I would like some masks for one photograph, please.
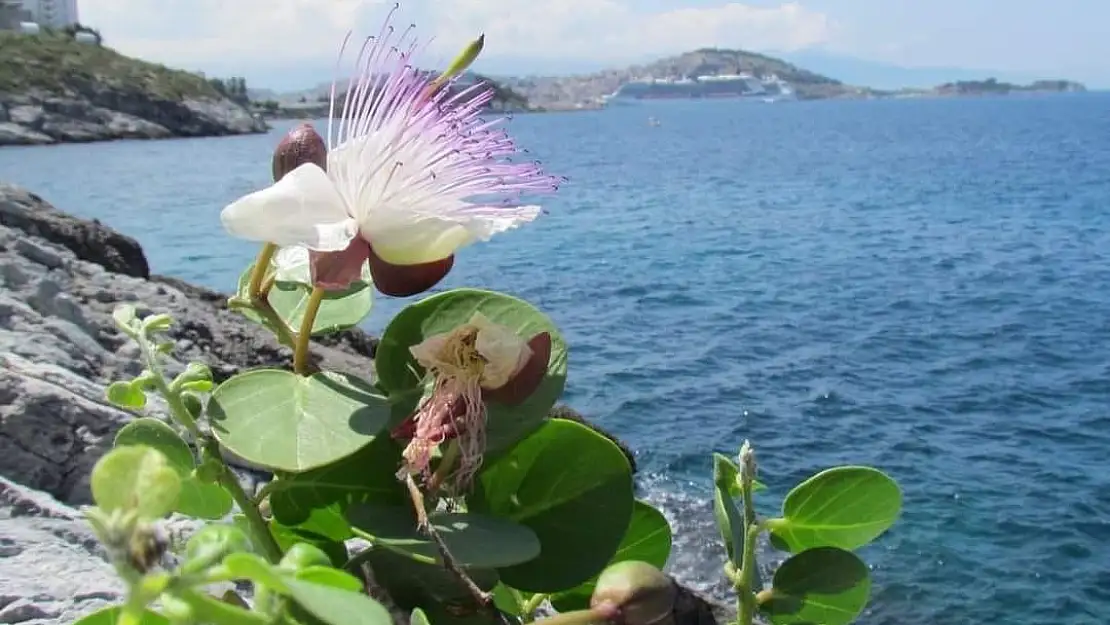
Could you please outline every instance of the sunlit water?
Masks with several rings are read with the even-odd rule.
[[[753,440],[770,493],[764,500],[769,514],[791,485],[820,468],[841,463],[870,463],[893,474],[905,489],[905,515],[895,528],[862,554],[873,567],[873,604],[861,623],[911,625],[1010,623],[1106,624],[1110,616],[1110,95],[1076,97],[808,103],[662,103],[589,113],[519,116],[511,128],[536,157],[571,180],[538,223],[462,253],[444,288],[466,285],[506,290],[534,302],[553,317],[572,344],[567,400],[636,448],[650,498],[666,510],[678,534],[672,565],[682,575],[715,592],[720,563],[707,497],[710,451],[734,454],[745,437]],[[98,218],[143,242],[154,269],[228,291],[256,248],[223,235],[216,215],[225,202],[268,183],[270,153],[286,123],[267,136],[0,149],[0,178],[28,186],[67,211]],[[406,302],[382,299],[367,327],[376,331]]]

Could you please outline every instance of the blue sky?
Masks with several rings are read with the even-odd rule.
[[[447,61],[464,41],[478,32],[487,33],[487,48],[476,69],[490,73],[538,73],[583,71],[640,62],[702,46],[735,47],[780,54],[811,68],[853,82],[885,86],[991,74],[1019,80],[1041,77],[1073,78],[1097,87],[1110,87],[1110,0],[820,0],[724,2],[717,0],[403,0],[401,23],[416,22],[422,39],[433,38],[424,57],[430,67]],[[110,44],[124,52],[175,66],[224,75],[244,75],[252,85],[293,90],[329,79],[339,41],[349,28],[360,34],[374,33],[393,1],[357,0],[79,0],[81,20],[100,29]]]

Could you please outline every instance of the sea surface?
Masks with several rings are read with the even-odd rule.
[[[682,576],[717,594],[721,559],[708,501],[711,450],[734,455],[745,437],[752,440],[767,485],[762,511],[771,514],[790,487],[816,470],[843,463],[871,464],[892,474],[904,487],[904,515],[896,527],[861,554],[873,567],[872,605],[860,622],[866,625],[1105,624],[1110,622],[1110,93],[1069,96],[811,103],[659,102],[594,112],[517,116],[509,128],[534,157],[570,179],[537,223],[462,252],[444,288],[468,285],[503,290],[528,299],[549,313],[571,342],[567,401],[625,439],[638,451],[647,496],[666,510],[678,534],[672,566]],[[269,136],[0,149],[0,178],[29,187],[66,211],[99,219],[141,240],[155,270],[228,291],[257,248],[224,235],[217,214],[226,203],[269,182],[271,150],[291,122],[280,122]],[[406,301],[381,298],[367,329],[379,330]]]

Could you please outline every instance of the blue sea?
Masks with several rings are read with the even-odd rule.
[[[569,180],[538,222],[462,253],[444,287],[473,286],[503,290],[528,299],[549,313],[571,342],[567,401],[628,441],[638,451],[647,497],[665,509],[678,534],[672,568],[708,592],[720,593],[720,559],[708,500],[711,451],[734,455],[744,438],[752,439],[768,491],[762,512],[771,514],[791,486],[821,468],[844,463],[870,464],[889,472],[904,487],[904,515],[895,528],[861,553],[873,567],[872,604],[859,622],[866,625],[1105,624],[1110,621],[1110,95],[804,103],[694,102],[653,103],[593,112],[517,116],[509,128],[532,155]],[[257,247],[224,236],[217,215],[227,201],[269,183],[271,149],[292,122],[279,122],[269,136],[0,149],[0,178],[30,187],[64,210],[101,220],[141,240],[155,270],[228,291]],[[377,331],[407,301],[382,299],[366,327]]]

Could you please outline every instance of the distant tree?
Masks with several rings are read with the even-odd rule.
[[[78,33],[87,33],[94,36],[96,45],[100,46],[103,45],[103,37],[98,29],[93,28],[82,24],[78,22],[65,27],[61,32],[72,38],[76,38]]]

